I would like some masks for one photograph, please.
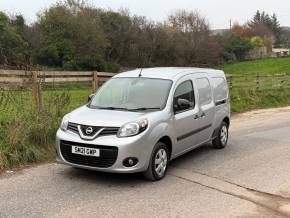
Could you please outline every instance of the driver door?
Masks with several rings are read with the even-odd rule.
[[[174,127],[177,141],[176,152],[177,155],[181,154],[187,150],[197,145],[198,140],[197,140],[195,132],[199,127],[198,111],[199,113],[198,107],[196,107],[196,91],[193,85],[192,76],[189,75],[185,77],[180,81],[176,87],[174,94],[173,105],[174,109]],[[191,104],[187,107],[180,107],[178,104],[178,99],[182,99],[182,101],[187,100]]]

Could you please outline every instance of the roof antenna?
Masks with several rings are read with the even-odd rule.
[[[143,69],[142,67],[140,70],[139,76],[137,77],[142,77],[142,73]]]

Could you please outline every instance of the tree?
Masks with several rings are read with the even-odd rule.
[[[45,37],[42,43],[42,48],[38,54],[40,63],[52,66],[61,67],[66,69],[83,70],[91,70],[95,69],[100,70],[106,70],[105,55],[105,50],[109,44],[101,24],[101,21],[96,10],[87,6],[81,1],[68,1],[64,3],[59,3],[53,6],[40,15],[37,24]]]
[[[262,25],[264,30],[264,35],[269,35],[269,31],[270,32],[275,36],[276,40],[275,44],[277,44],[281,43],[281,27],[279,22],[275,13],[271,16],[265,12],[260,13],[260,11],[257,11],[253,18],[248,24],[248,25],[252,30],[253,31],[259,27],[261,33],[261,29]],[[261,34],[259,35],[261,38]]]
[[[232,28],[232,31],[230,31],[236,35],[243,37],[249,37],[250,35],[250,30],[247,25],[244,25],[242,26],[238,24],[234,24]]]
[[[239,36],[234,34],[230,34],[226,39],[224,42],[224,52],[225,56],[229,57],[231,55],[229,54],[234,54],[234,56],[237,60],[241,61],[245,59],[246,54],[252,49],[254,48],[253,44],[251,42],[250,38],[247,38]]]
[[[196,11],[177,11],[171,14],[164,23],[158,23],[141,16],[132,16],[126,9],[116,12],[109,10],[104,10],[88,4],[85,0],[66,0],[55,4],[39,14],[36,22],[27,26],[22,15],[11,17],[0,15],[0,64],[17,65],[25,63],[67,70],[93,70],[117,72],[121,66],[128,67],[181,66],[213,66],[220,62],[221,46],[216,37],[212,37],[208,21]]]
[[[259,36],[255,36],[251,38],[250,41],[253,47],[261,47],[265,46],[264,40],[260,37]]]
[[[209,25],[207,20],[203,17],[196,11],[178,11],[168,17],[168,24],[173,30],[173,37],[174,43],[176,47],[177,52],[175,53],[176,59],[176,64],[180,66],[190,66],[211,65],[216,64],[219,60],[219,49],[216,43],[210,34],[210,30]],[[212,49],[215,47],[216,50]]]
[[[282,36],[281,37],[282,33],[282,29],[275,13],[274,13],[271,18],[272,22],[272,30],[276,38],[276,40],[275,44],[279,44],[283,43]]]
[[[261,15],[259,9],[254,16],[253,21],[251,22],[258,23],[261,21]]]
[[[2,12],[0,12],[0,64],[3,65],[13,65],[17,66],[22,65],[26,63],[26,53],[28,46],[28,45],[24,40],[17,30],[18,29],[13,26],[13,21],[5,14]]]

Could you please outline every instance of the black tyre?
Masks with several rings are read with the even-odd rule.
[[[218,149],[222,149],[226,147],[228,140],[228,135],[229,135],[228,133],[229,127],[227,123],[226,122],[222,122],[222,123],[219,129],[217,137],[212,141],[213,147]]]
[[[167,144],[161,143],[163,142],[158,142],[155,146],[152,153],[150,160],[149,166],[147,170],[144,173],[145,178],[152,181],[156,181],[160,180],[164,178],[166,174],[169,161],[169,151],[166,145]]]

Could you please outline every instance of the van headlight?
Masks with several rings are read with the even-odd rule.
[[[69,120],[69,116],[67,115],[63,117],[60,127],[61,130],[66,131],[67,131]]]
[[[142,120],[135,122],[131,122],[124,125],[119,129],[117,136],[120,137],[129,137],[137,135],[141,133],[147,129],[148,125],[148,120],[146,119],[142,119]]]

